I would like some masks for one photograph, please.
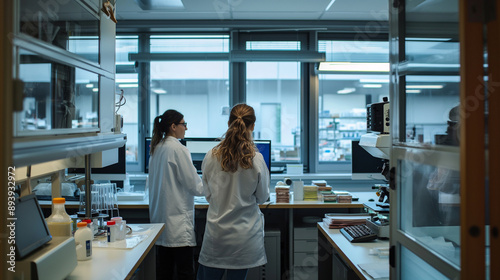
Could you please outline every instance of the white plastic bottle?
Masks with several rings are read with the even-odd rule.
[[[110,242],[115,242],[118,234],[118,229],[115,223],[117,222],[113,221],[108,221],[107,224],[107,241]]]
[[[92,258],[92,246],[93,234],[90,228],[88,227],[86,222],[79,222],[77,225],[78,228],[74,235],[76,246],[77,260],[81,261],[88,260]]]
[[[52,213],[46,220],[51,236],[68,236],[68,237],[72,236],[72,220],[65,210],[65,198],[53,198]]]

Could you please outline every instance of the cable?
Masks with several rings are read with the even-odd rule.
[[[118,113],[118,111],[122,106],[126,104],[126,98],[124,96],[124,91],[125,90],[121,89],[121,93],[120,94],[116,94],[120,96],[118,101],[115,103],[115,107],[117,107],[116,111],[114,112],[117,113]]]

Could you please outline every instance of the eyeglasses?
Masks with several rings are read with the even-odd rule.
[[[182,122],[184,123],[177,123],[177,125],[183,125],[186,129],[187,127],[187,122]]]

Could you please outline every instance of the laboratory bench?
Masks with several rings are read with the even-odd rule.
[[[156,271],[156,258],[154,244],[164,229],[164,224],[133,224],[132,228],[145,230],[145,238],[131,249],[123,248],[105,248],[93,246],[92,251],[92,259],[84,261],[78,261],[78,264],[71,274],[66,279],[72,280],[115,279],[148,279],[155,279]]]
[[[363,204],[372,199],[377,199],[375,191],[350,193],[359,200],[349,203],[324,203],[320,201],[293,201],[293,194],[289,203],[275,203],[275,193],[271,193],[270,201],[259,205],[265,219],[265,228],[266,234],[274,244],[277,239],[278,249],[275,255],[280,268],[281,279],[318,279],[318,265],[317,261],[318,251],[317,243],[318,237],[316,224],[323,218],[326,213],[362,213],[367,211]],[[141,201],[118,201],[119,213],[128,223],[149,223],[148,198]],[[198,247],[202,244],[208,206],[204,197],[195,197],[195,228]],[[79,210],[79,201],[66,201],[67,213],[72,214]],[[41,206],[45,213],[50,214],[51,201],[40,201]],[[200,248],[194,252],[196,258]]]
[[[389,259],[387,254],[389,247],[389,240],[383,240],[379,239],[367,242],[351,243],[342,234],[339,229],[330,229],[323,222],[317,223],[318,233],[318,279],[321,280],[334,280],[375,279],[388,279],[389,275]],[[377,251],[384,252],[377,255]]]

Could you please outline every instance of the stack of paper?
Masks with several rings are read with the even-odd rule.
[[[318,187],[315,185],[309,185],[303,187],[304,197],[304,201],[314,201],[318,200]]]
[[[367,215],[339,215],[325,214],[325,218],[323,218],[323,222],[325,226],[328,226],[328,228],[335,229],[341,228],[347,226],[363,224],[366,224],[366,220],[371,216]]]
[[[289,192],[290,190],[288,186],[277,186],[275,187],[276,197],[276,203],[289,203],[290,199],[290,195]]]

